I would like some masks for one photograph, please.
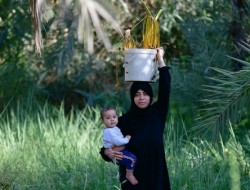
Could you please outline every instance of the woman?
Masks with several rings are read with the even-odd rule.
[[[119,167],[120,179],[122,190],[170,190],[170,185],[164,150],[163,135],[169,104],[169,99],[171,78],[169,72],[169,67],[166,66],[163,59],[164,51],[162,48],[157,48],[157,57],[159,69],[159,81],[158,98],[156,102],[152,104],[153,96],[153,91],[149,83],[145,82],[134,82],[130,89],[131,106],[129,111],[120,117],[118,125],[124,135],[131,135],[131,140],[126,146],[126,148],[137,156],[137,164],[134,170],[134,174],[138,181],[138,185],[133,185],[128,181],[126,179],[126,168],[122,166]],[[118,151],[119,147],[107,149],[102,148],[100,152],[104,160],[109,161],[114,158],[118,159],[122,159],[122,153]]]

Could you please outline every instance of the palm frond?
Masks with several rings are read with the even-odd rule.
[[[203,104],[202,108],[198,110],[199,115],[197,118],[197,123],[193,129],[203,134],[212,133],[213,138],[218,138],[220,134],[223,134],[228,131],[229,127],[229,123],[235,124],[240,118],[243,112],[247,109],[249,109],[250,99],[250,63],[235,58],[231,58],[242,63],[244,66],[242,70],[235,72],[233,72],[217,68],[210,68],[219,74],[218,77],[212,77],[208,79],[216,83],[215,85],[203,85],[204,89],[208,94],[206,98],[200,100]]]
[[[109,13],[99,1],[89,0],[78,0],[79,2],[79,12],[77,34],[78,34],[78,39],[80,42],[84,42],[84,44],[89,53],[93,53],[94,51],[94,31],[96,32],[98,36],[103,42],[106,49],[110,49],[111,48],[111,44],[108,36],[105,30],[102,25],[102,19],[103,19],[109,23],[110,23],[113,28],[122,35],[123,32],[120,29],[118,21]]]
[[[122,35],[123,33],[120,28],[119,22],[118,21],[107,7],[111,9],[116,10],[112,4],[112,2],[101,0],[103,1],[89,0],[79,0],[75,1],[71,0],[66,1],[60,0],[56,3],[51,3],[51,6],[58,7],[57,13],[59,19],[70,19],[68,18],[64,18],[60,15],[65,15],[65,12],[69,10],[75,10],[75,14],[73,18],[79,19],[76,26],[78,41],[84,43],[85,47],[89,53],[94,53],[94,37],[96,32],[98,38],[102,41],[106,49],[111,49],[111,44],[108,35],[103,24],[103,20],[109,23],[110,27]],[[42,22],[45,12],[46,8],[46,0],[29,0],[30,5],[32,14],[32,20],[34,31],[36,50],[40,53],[43,47],[43,39],[41,34]],[[55,19],[54,23],[59,23],[60,20]],[[104,6],[104,4],[108,4],[110,6]],[[72,26],[75,27],[75,22]]]

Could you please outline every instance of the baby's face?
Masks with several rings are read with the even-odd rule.
[[[118,121],[118,117],[115,110],[108,110],[104,112],[103,118],[103,122],[107,128],[111,128],[117,125]]]

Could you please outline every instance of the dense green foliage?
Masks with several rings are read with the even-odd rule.
[[[126,94],[129,84],[124,83],[122,64],[123,60],[122,51],[118,51],[123,37],[109,26],[108,19],[104,19],[98,30],[103,30],[113,44],[112,50],[105,48],[98,34],[93,36],[95,52],[89,55],[89,47],[85,45],[88,40],[82,33],[87,30],[95,31],[96,24],[92,24],[81,26],[76,21],[83,22],[82,12],[75,7],[83,7],[87,5],[71,1],[69,5],[62,2],[47,1],[48,5],[45,10],[41,10],[42,32],[44,47],[41,54],[35,54],[31,14],[28,1],[10,1],[2,0],[0,20],[1,33],[0,44],[0,106],[3,110],[7,105],[14,106],[18,100],[24,99],[31,94],[40,101],[48,101],[57,107],[64,101],[65,111],[69,112],[74,107],[81,109],[87,105],[104,105],[109,98],[109,103],[128,108]],[[239,2],[227,0],[201,1],[181,1],[177,3],[173,1],[155,1],[153,5],[148,2],[153,14],[161,9],[165,9],[159,19],[161,30],[161,43],[166,51],[166,62],[172,66],[171,72],[173,80],[172,85],[171,112],[176,117],[181,117],[185,122],[188,128],[195,125],[197,117],[201,120],[195,129],[202,128],[208,131],[228,132],[228,125],[223,126],[230,120],[242,128],[249,126],[249,114],[248,104],[240,104],[241,107],[229,106],[233,104],[239,105],[239,102],[247,102],[246,98],[249,94],[249,67],[244,68],[245,74],[240,85],[246,84],[242,94],[236,98],[236,102],[226,101],[225,107],[230,108],[210,113],[210,109],[216,109],[224,100],[222,96],[214,102],[209,98],[217,88],[216,80],[220,78],[220,74],[217,69],[211,69],[211,67],[223,69],[225,73],[237,72],[245,65],[226,56],[231,56],[244,61],[248,60],[249,55],[239,43],[248,43],[247,32],[249,28],[247,5]],[[122,1],[118,3],[113,3],[106,1],[101,1],[102,5],[114,16],[114,10],[120,9],[119,13],[114,18],[120,21],[121,30],[129,27],[131,28],[137,25],[133,32],[140,40],[142,26],[138,25],[144,15],[143,7],[139,4],[134,2],[126,3]],[[211,91],[203,91],[204,84],[215,88]],[[232,87],[225,84],[219,84],[222,91]],[[238,114],[238,111],[245,109],[244,114]],[[96,13],[101,15],[100,9],[95,9]],[[219,120],[214,119],[217,115],[222,115]],[[200,99],[210,103],[204,105]],[[119,82],[118,91],[114,86]],[[223,123],[219,127],[221,117]],[[218,136],[213,132],[212,136]],[[244,119],[244,123],[239,121]]]

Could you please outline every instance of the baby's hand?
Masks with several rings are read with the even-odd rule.
[[[131,136],[130,135],[126,135],[125,138],[127,138],[129,141],[131,138]]]

